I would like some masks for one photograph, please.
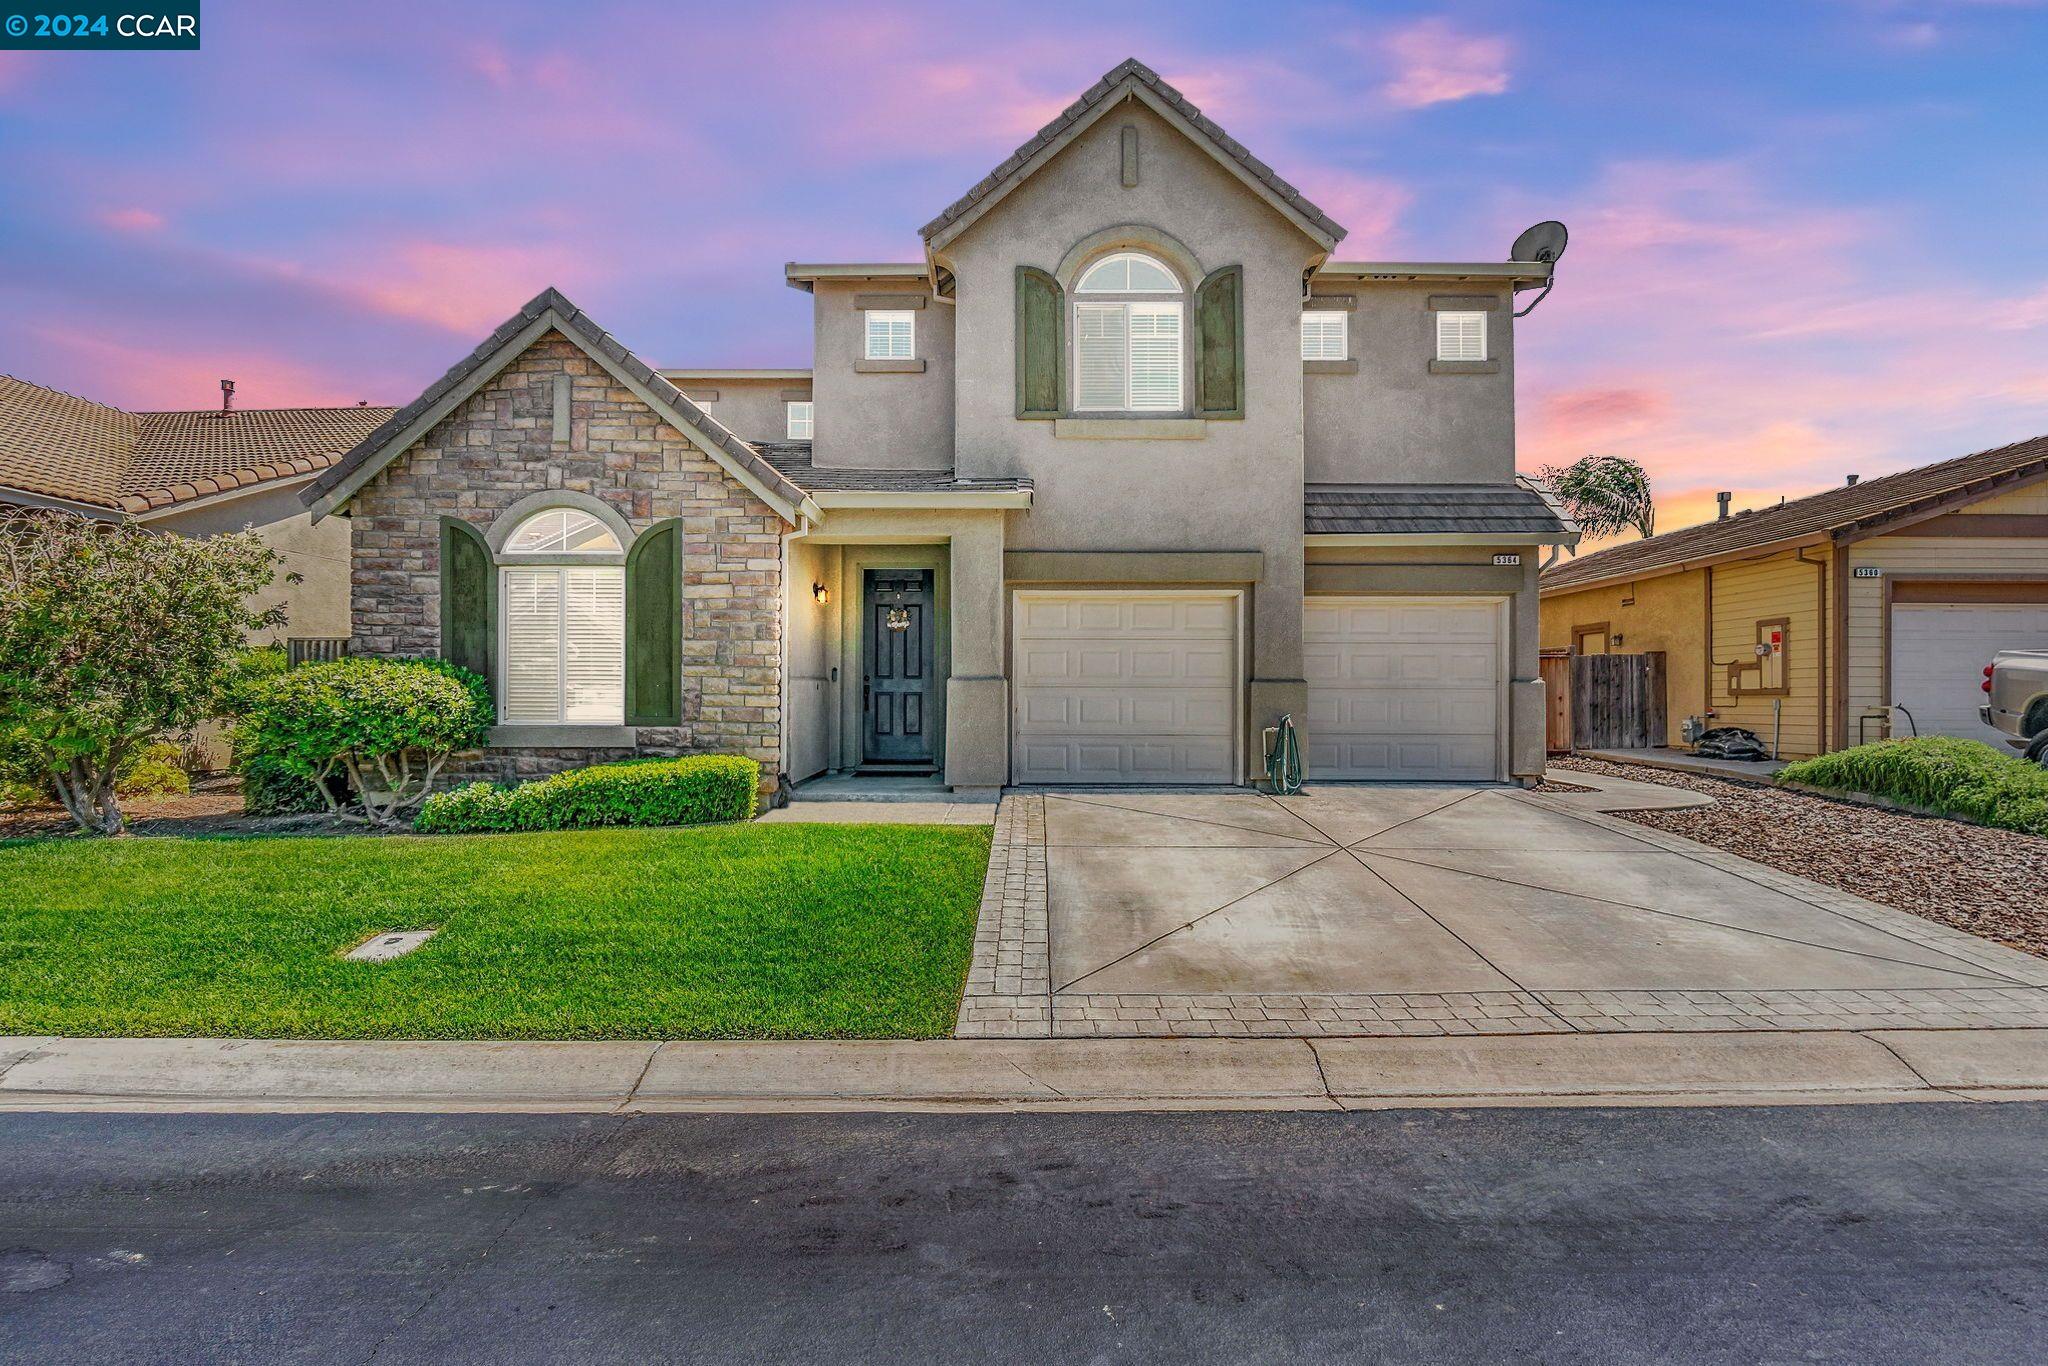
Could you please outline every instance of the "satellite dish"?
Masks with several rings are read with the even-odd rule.
[[[1552,220],[1539,223],[1522,232],[1515,241],[1509,256],[1510,261],[1555,263],[1564,253],[1569,237],[1564,223]]]

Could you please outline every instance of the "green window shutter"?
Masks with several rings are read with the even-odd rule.
[[[1063,291],[1054,276],[1038,268],[1020,265],[1016,269],[1016,394],[1018,418],[1047,419],[1059,417],[1063,404],[1064,372],[1064,316]]]
[[[650,526],[634,543],[626,559],[626,723],[638,726],[671,726],[680,724],[681,666],[681,564],[682,534],[679,521],[672,519]]]
[[[491,680],[495,694],[495,574],[488,545],[478,530],[459,518],[443,517],[440,522],[440,622],[442,658]]]
[[[1200,283],[1195,296],[1197,340],[1196,390],[1195,415],[1215,419],[1242,419],[1245,414],[1245,350],[1243,316],[1243,266],[1234,264],[1213,271]]]

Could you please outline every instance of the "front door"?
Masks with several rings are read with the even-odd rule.
[[[931,722],[934,651],[932,572],[928,570],[867,570],[864,587],[864,763],[910,766],[934,763]]]

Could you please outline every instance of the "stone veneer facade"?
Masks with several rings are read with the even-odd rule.
[[[573,343],[552,332],[522,354],[366,485],[352,502],[352,649],[371,656],[439,655],[439,517],[458,516],[485,533],[502,510],[530,494],[554,488],[594,496],[612,507],[638,532],[664,518],[679,517],[683,535],[683,683],[680,727],[639,729],[633,749],[497,747],[451,766],[454,778],[520,779],[634,754],[741,753],[762,762],[764,790],[780,770],[781,518]],[[571,433],[565,444],[552,440],[554,377],[571,376]]]

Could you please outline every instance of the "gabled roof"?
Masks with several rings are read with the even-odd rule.
[[[392,413],[391,408],[353,407],[167,412],[129,412],[8,376],[0,376],[0,487],[131,517],[279,480],[302,478],[325,469]]]
[[[1377,537],[1468,537],[1567,544],[1577,538],[1576,529],[1558,515],[1537,491],[1522,485],[1354,485],[1310,484],[1305,487],[1304,534],[1308,536]]]
[[[1850,539],[1879,532],[2037,478],[2048,478],[2048,434],[2028,440],[1828,490],[1813,495],[1606,549],[1547,570],[1539,581],[1544,592],[1678,572],[1699,564],[1798,543]]]
[[[407,406],[394,413],[301,494],[317,519],[342,508],[352,495],[455,408],[550,330],[574,343],[790,523],[801,513],[815,513],[804,493],[753,448],[683,395],[677,387],[632,353],[552,286],[541,292]]]
[[[1345,236],[1347,231],[1189,102],[1181,93],[1143,64],[1131,58],[1118,65],[994,169],[990,174],[920,230],[929,250],[937,251],[1124,99],[1135,98],[1177,127],[1328,251]]]

